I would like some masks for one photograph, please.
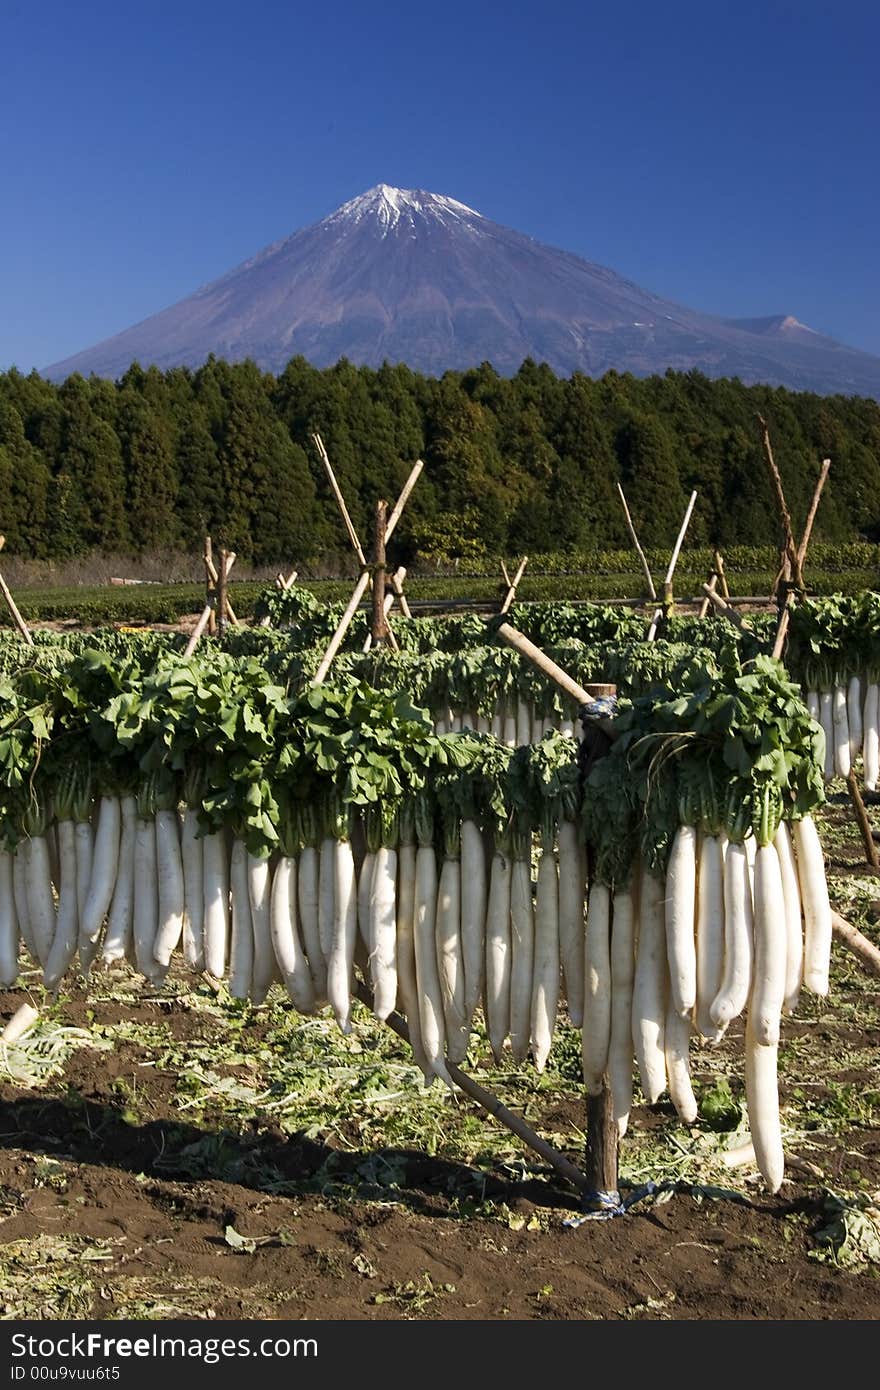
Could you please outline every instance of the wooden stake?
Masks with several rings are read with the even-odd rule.
[[[217,574],[213,563],[212,540],[208,534],[205,539],[204,557],[206,592],[206,606],[209,610],[208,621],[208,632],[212,637],[216,632],[216,616],[214,610],[213,596],[216,588]]]
[[[218,573],[212,559],[207,559],[206,564],[211,578],[215,587],[216,587],[219,581]],[[226,608],[226,612],[230,622],[236,625],[240,625],[240,621],[234,612],[227,595]]]
[[[391,578],[391,585],[404,617],[410,619],[412,615],[409,605],[403,590],[403,585],[407,572],[405,567],[400,566]]]
[[[210,630],[209,624],[211,617],[215,615],[218,601],[218,595],[216,587],[209,590],[207,601],[203,610],[190,637],[184,652],[184,659],[188,659],[193,653],[198,642],[206,627]],[[236,552],[221,552],[221,565],[225,577],[227,577],[236,559]],[[222,558],[225,555],[225,564]]]
[[[735,625],[740,631],[755,636],[754,631],[745,621],[735,608],[714,591],[710,585],[704,584],[701,589],[715,607]]]
[[[536,1133],[523,1118],[510,1110],[495,1096],[475,1081],[455,1064],[445,1058],[445,1063],[450,1076],[457,1086],[537,1153],[568,1183],[581,1192],[588,1183],[583,1172]],[[411,1045],[408,1027],[404,1018],[396,1012],[392,1012],[385,1021],[407,1044]],[[368,1008],[372,1008],[372,995],[365,985],[356,980],[353,992]]]
[[[499,610],[502,614],[507,612],[513,603],[518,585],[521,580],[524,570],[528,560],[528,556],[524,556],[512,580],[510,578],[504,565],[502,567],[509,586],[508,591]]]
[[[387,502],[381,498],[376,504],[373,563],[372,592],[372,610],[371,633],[373,645],[380,646],[385,642],[388,630],[385,607],[385,584]]]
[[[0,593],[5,601],[15,625],[26,644],[34,646],[33,638],[15,602],[3,575],[0,572]],[[5,536],[0,535],[0,550],[5,544]]]
[[[395,581],[405,576],[406,572],[405,567],[399,567],[393,576],[390,577],[389,583],[393,591],[391,592],[386,591],[384,602],[384,608],[387,624],[387,619],[395,600],[396,589],[394,590]],[[373,645],[372,631],[370,632],[365,639],[362,649],[365,653],[370,650]]]
[[[856,928],[849,923],[838,913],[832,911],[832,929],[834,936],[856,954],[868,970],[875,975],[880,976],[880,950],[871,942]]]
[[[706,617],[710,606],[710,598],[707,596],[703,598],[699,611],[698,616],[702,619]],[[716,570],[709,579],[707,587],[710,593],[714,593],[718,582],[719,577]]]
[[[797,551],[797,560],[802,573],[813,526],[819,503],[831,465],[831,460],[827,458],[823,460],[820,473],[811,503],[801,541]]]
[[[220,562],[217,586],[217,621],[218,635],[221,637],[225,636],[228,620],[227,578],[230,565],[228,553],[225,549],[221,548],[220,553]]]
[[[618,482],[617,486],[623,507],[628,530],[642,565],[646,579],[650,598],[656,599],[657,595],[652,576],[643,550],[638,539],[621,484]]]
[[[714,568],[720,582],[722,596],[726,599],[730,597],[728,584],[725,573],[723,559],[719,550],[715,549],[713,557]]]
[[[784,542],[784,551],[791,561],[793,581],[799,591],[803,591],[804,585],[797,547],[794,542],[791,519],[784,493],[780,474],[774,460],[767,423],[759,413],[757,418],[761,428],[764,453],[775,495],[782,526]]]
[[[874,841],[871,827],[860,791],[855,772],[851,769],[846,779],[848,791],[854,807],[856,818],[864,844],[867,863],[875,870],[880,869],[880,856]]]
[[[607,1203],[599,1200],[598,1194],[607,1195],[607,1200],[618,1195],[618,1159],[619,1141],[617,1125],[614,1117],[611,1091],[606,1079],[598,1096],[587,1096],[586,1169],[588,1197],[597,1194],[594,1204],[601,1209]]]
[[[331,464],[320,434],[315,433],[311,436],[321,457],[335,498],[341,513],[352,545],[362,566],[366,565],[366,559],[342,493]]]
[[[667,612],[671,605],[672,597],[672,581],[678,558],[691,517],[697,497],[697,491],[692,491],[681,527],[674,547],[664,582],[664,602]],[[655,614],[647,635],[647,640],[652,642],[655,638],[658,625],[664,610],[658,609]]]

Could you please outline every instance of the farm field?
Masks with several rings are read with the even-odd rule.
[[[876,981],[836,944],[829,1000],[806,999],[783,1028],[780,1068],[785,1146],[811,1169],[788,1169],[780,1194],[768,1198],[751,1168],[726,1169],[720,1156],[742,1126],[741,1031],[715,1049],[697,1049],[691,1063],[702,1115],[692,1130],[680,1125],[668,1101],[649,1108],[637,1102],[622,1148],[622,1179],[657,1182],[659,1191],[621,1218],[566,1228],[578,1204],[502,1127],[438,1084],[426,1091],[403,1043],[362,1009],[350,1037],[340,1035],[328,1011],[313,1020],[296,1016],[277,987],[257,1009],[205,988],[149,990],[123,967],[103,973],[89,992],[63,990],[40,1029],[6,1058],[0,1088],[4,1118],[0,1152],[0,1302],[3,1317],[272,1318],[872,1319],[880,1316],[877,1208],[863,1212],[880,1190],[880,1003]],[[578,1162],[583,1142],[584,1105],[577,1037],[568,1029],[542,1078],[528,1067],[480,1068],[479,1077]],[[876,942],[879,934],[868,910],[878,885],[858,864],[861,849],[839,791],[821,819],[833,901]],[[13,990],[0,996],[4,1016],[22,997]]]

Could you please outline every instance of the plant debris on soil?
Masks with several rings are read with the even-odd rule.
[[[328,1011],[309,1019],[296,1014],[277,985],[257,1009],[173,973],[158,993],[120,966],[47,999],[33,970],[0,999],[3,1020],[28,996],[42,1011],[34,1029],[0,1054],[0,1317],[7,1319],[546,1319],[619,1320],[755,1319],[862,1320],[880,1317],[880,983],[836,942],[829,999],[806,997],[783,1027],[779,1074],[787,1177],[778,1196],[767,1196],[753,1164],[724,1160],[746,1143],[740,1027],[716,1047],[694,1048],[692,1066],[701,1118],[688,1130],[668,1103],[636,1104],[620,1151],[623,1193],[651,1187],[623,1218],[580,1221],[579,1198],[496,1121],[438,1083],[426,1090],[405,1045],[361,1007],[351,1035],[341,1036]],[[583,1157],[585,1114],[578,1033],[562,1024],[545,1074],[529,1066],[490,1065],[482,1038],[467,1067],[577,1164]],[[821,824],[834,905],[876,943],[880,882],[861,862],[862,848],[846,797],[835,787]]]

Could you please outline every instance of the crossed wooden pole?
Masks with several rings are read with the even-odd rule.
[[[16,627],[26,644],[33,646],[34,644],[32,636],[14,600],[5,578],[0,573],[0,593],[5,601]],[[0,550],[5,544],[5,535],[0,535]]]
[[[214,566],[212,554],[206,545],[205,560],[209,575],[213,577],[213,586],[208,591],[205,605],[184,651],[184,659],[189,659],[213,616],[220,635],[224,633],[227,617],[237,623],[238,619],[232,614],[227,595],[227,586],[228,576],[237,556],[235,552],[221,549],[219,570]]]
[[[380,595],[374,595],[374,612],[370,645],[377,640],[377,631],[387,635],[390,645],[396,649],[397,645],[385,611],[385,546],[396,528],[412,491],[424,467],[423,460],[417,460],[409,475],[390,515],[385,514],[386,502],[377,503],[376,549],[371,572],[322,441],[319,434],[313,434],[312,438],[321,457],[353,547],[361,565],[361,573],[354,587],[350,600],[330,641],[311,684],[316,685],[322,683],[367,589],[373,585],[374,573],[381,587]],[[391,586],[405,616],[411,616],[402,591],[402,577],[398,569],[392,578]]]
[[[283,572],[279,572],[275,578],[275,587],[281,592],[287,592],[292,588],[298,576],[298,570],[292,570],[286,577]],[[268,613],[259,620],[258,626],[263,627],[269,627],[271,624],[271,616]]]
[[[697,497],[696,491],[692,491],[672,553],[663,584],[662,606],[655,609],[647,635],[647,641],[655,641],[662,617],[671,611],[673,600],[673,579],[679,556],[691,518]],[[617,486],[624,512],[627,528],[641,563],[651,600],[658,601],[658,596],[645,553],[640,543],[621,484],[618,482]]]

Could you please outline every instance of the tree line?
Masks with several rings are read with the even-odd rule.
[[[528,359],[513,378],[499,376],[489,364],[431,379],[400,365],[357,367],[344,359],[322,371],[296,356],[277,377],[248,361],[234,365],[212,357],[199,369],[132,366],[117,382],[74,374],[60,384],[12,369],[0,375],[0,528],[12,553],[58,559],[82,553],[199,549],[206,532],[253,563],[326,563],[349,548],[310,435],[320,432],[365,544],[376,498],[395,498],[417,456],[426,464],[395,540],[401,558],[472,559],[482,554],[602,548],[629,543],[615,484],[622,482],[644,545],[671,546],[691,488],[700,494],[688,538],[693,544],[768,544],[779,537],[762,455],[758,413],[766,418],[797,528],[802,523],[823,457],[833,464],[815,528],[818,540],[880,540],[880,404],[865,398],[815,395],[680,372],[645,378],[610,371],[597,381],[577,373],[567,379]]]

